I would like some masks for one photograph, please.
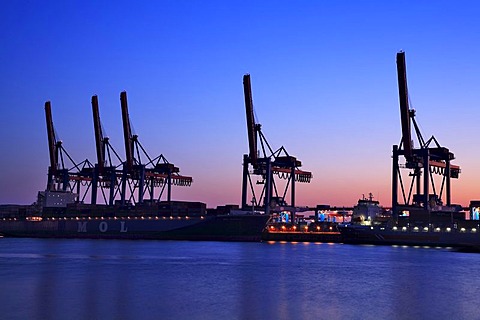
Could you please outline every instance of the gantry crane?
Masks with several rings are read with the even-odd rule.
[[[167,195],[166,196],[168,202],[171,202],[171,189],[172,185],[185,186],[190,186],[192,182],[192,177],[180,175],[178,167],[171,163],[161,154],[155,158],[151,158],[139,141],[138,136],[132,132],[128,110],[127,97],[126,92],[121,92],[120,98],[121,104],[126,158],[123,167],[121,201],[124,206],[127,201],[133,200],[136,203],[140,204],[144,202],[145,195],[148,194],[151,202],[160,200],[166,188]],[[155,196],[155,188],[160,188],[158,197]],[[127,191],[129,191],[130,197],[127,199]]]
[[[79,202],[83,202],[87,195],[91,185],[93,166],[88,159],[85,160],[80,163],[76,163],[64,148],[62,141],[57,139],[54,128],[51,109],[51,101],[45,102],[45,109],[50,165],[48,169],[47,192],[60,192],[74,194],[74,201]],[[67,167],[68,163],[71,167]]]
[[[294,220],[295,210],[295,186],[296,182],[310,183],[312,176],[311,172],[300,170],[302,164],[296,157],[289,155],[283,146],[274,151],[266,139],[261,129],[261,125],[255,122],[250,75],[245,74],[243,80],[249,148],[249,153],[243,156],[242,202],[242,209],[246,210],[250,206],[247,202],[247,194],[249,185],[252,196],[252,206],[263,206],[266,214],[270,214],[271,211],[277,211],[281,207],[290,209],[292,223]],[[257,197],[251,176],[253,175],[260,176],[262,180],[256,182],[263,185],[260,195]],[[281,194],[278,188],[279,184],[274,179],[275,176],[280,179],[285,179],[286,183],[283,191]],[[287,193],[290,187],[290,203],[288,207],[285,201]],[[260,143],[260,150],[258,150],[258,140]],[[249,169],[250,165],[252,168],[251,172]]]
[[[401,51],[396,55],[401,122],[402,136],[400,145],[393,145],[392,188],[392,209],[395,217],[405,211],[411,211],[428,213],[439,210],[443,205],[442,196],[446,197],[446,206],[451,206],[451,178],[458,178],[461,170],[459,166],[450,163],[455,159],[454,155],[448,148],[442,147],[434,136],[425,142],[415,119],[415,110],[409,108],[409,100],[406,75],[405,53]],[[412,141],[411,128],[412,123],[414,128],[419,147],[415,148]],[[402,178],[401,169],[406,169],[409,173],[406,180],[410,179],[409,186]],[[441,175],[441,184],[438,189],[434,179],[433,174]],[[402,155],[406,163],[399,164]],[[402,197],[398,198],[400,191]]]
[[[92,196],[91,204],[97,204],[97,191],[99,186],[105,203],[105,204],[114,205],[114,201],[116,197],[120,192],[122,174],[122,170],[120,168],[123,162],[119,155],[112,146],[109,141],[109,137],[104,135],[99,112],[98,97],[95,95],[91,98],[93,118],[95,139],[96,146],[97,162],[95,165],[95,169],[92,184]],[[108,188],[108,198],[104,191]],[[113,160],[117,160],[115,165]]]

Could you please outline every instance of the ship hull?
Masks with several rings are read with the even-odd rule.
[[[260,241],[262,232],[269,216],[261,215],[223,215],[208,217],[165,217],[134,218],[130,219],[118,218],[90,219],[86,218],[82,219],[70,218],[64,219],[60,218],[38,221],[0,220],[0,234],[6,237],[60,238],[120,239],[139,239],[225,241]]]
[[[303,222],[298,224],[290,224],[283,222],[275,222],[275,218],[270,221],[262,233],[262,241],[275,241],[298,242],[311,242],[334,243],[342,242],[342,236],[338,229],[337,224],[329,221],[313,222],[307,224]]]
[[[350,244],[396,245],[417,246],[451,247],[464,248],[475,250],[480,247],[480,234],[476,229],[475,231],[469,230],[462,231],[456,230],[451,230],[448,232],[444,230],[440,231],[428,230],[430,231],[414,230],[410,230],[402,231],[401,229],[395,230],[393,228],[348,225],[340,228],[342,234],[343,242]]]
[[[268,231],[268,230],[263,232],[262,237],[262,241],[276,241],[299,242],[314,242],[333,243],[337,243],[342,242],[342,236],[340,232],[333,232],[335,231],[327,232],[282,232]]]

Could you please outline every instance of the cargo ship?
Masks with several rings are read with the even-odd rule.
[[[64,238],[121,239],[192,240],[215,241],[260,241],[262,232],[270,216],[256,212],[239,211],[237,205],[220,207],[215,210],[207,210],[205,203],[176,201],[138,204],[134,206],[117,206],[82,204],[67,201],[71,196],[68,192],[39,192],[40,197],[44,197],[44,206],[18,206],[9,210],[4,209],[0,222],[0,235],[7,237]],[[50,203],[45,198],[56,199],[56,207]]]
[[[9,237],[123,239],[192,240],[225,241],[260,241],[262,231],[269,217],[266,213],[240,210],[235,204],[207,210],[205,202],[172,201],[172,186],[189,187],[192,183],[194,178],[180,174],[180,168],[169,162],[163,154],[156,157],[149,155],[141,144],[138,135],[133,133],[129,116],[126,92],[120,93],[126,159],[122,160],[110,143],[108,137],[104,134],[99,115],[98,96],[92,96],[92,108],[97,156],[97,164],[92,164],[88,159],[78,164],[66,151],[61,140],[57,138],[54,128],[50,101],[45,102],[45,112],[50,162],[46,190],[39,192],[35,204],[30,206],[0,205],[0,236]]]
[[[466,219],[466,215],[461,206],[453,206],[433,205],[429,208],[409,206],[400,209],[400,215],[382,215],[371,217],[367,219],[353,219],[351,224],[338,225],[344,243],[353,244],[416,246],[441,247],[450,247],[462,250],[473,251],[480,251],[480,221]]]
[[[422,226],[414,225],[399,226],[395,225],[391,226],[385,225],[373,226],[351,225],[341,226],[340,229],[344,243],[353,244],[393,245],[441,247],[450,247],[463,249],[480,250],[480,237],[478,224],[474,224],[469,226],[461,226],[454,224],[455,225],[442,227],[427,225]]]

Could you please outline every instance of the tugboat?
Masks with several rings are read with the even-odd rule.
[[[279,213],[272,216],[272,217],[265,227],[262,234],[262,241],[309,242],[338,243],[342,242],[342,237],[338,227],[339,225],[337,218],[341,217],[343,224],[347,215],[347,211],[344,207],[340,211],[327,205],[318,205],[315,209],[307,208],[287,208]],[[291,210],[295,210],[296,212],[315,211],[315,215],[307,218],[303,215],[294,213],[295,220],[291,219]]]
[[[262,241],[276,241],[299,242],[312,242],[335,243],[341,242],[341,234],[338,229],[338,223],[331,221],[317,221],[309,222],[302,218],[300,218],[294,223],[290,223],[286,222],[280,218],[282,215],[275,217],[275,215],[265,227],[262,233]]]

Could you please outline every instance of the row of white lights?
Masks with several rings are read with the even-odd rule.
[[[436,232],[440,232],[441,231],[441,227],[437,227],[432,231]],[[450,232],[453,230],[449,227],[448,227],[444,229],[446,232]],[[419,227],[415,227],[414,226],[413,231],[417,232],[420,230]],[[429,228],[428,227],[424,227],[423,230],[423,232],[428,232],[429,230]],[[467,231],[466,228],[462,228],[464,227],[460,228],[460,232],[465,232]],[[471,231],[473,233],[477,232],[477,228],[472,228]],[[401,228],[401,231],[407,231],[407,226],[406,228],[405,226]],[[399,230],[398,229],[396,226],[392,228],[395,231]]]
[[[281,228],[284,232],[287,229],[285,225],[281,226]],[[295,231],[297,230],[297,226],[293,226],[292,228],[294,232]],[[275,230],[276,228],[276,227],[272,225],[271,227],[270,225],[270,229]],[[308,226],[305,226],[304,229],[306,231],[308,230]],[[320,229],[320,227],[318,226],[316,228],[318,232]],[[330,226],[329,229],[330,230],[334,229]]]
[[[142,216],[140,217],[133,217],[127,216],[129,217],[106,217],[108,218],[102,217],[57,217],[59,218],[53,217],[48,217],[44,219],[49,220],[53,220],[51,221],[60,220],[122,220],[126,219],[129,220],[131,219],[136,220],[140,219],[141,220],[149,219],[147,220],[153,220],[153,219],[157,220],[161,219],[158,216],[152,217],[151,216],[147,217]],[[176,217],[170,216],[168,219],[171,220],[177,219],[180,220],[184,218],[187,220],[191,218],[189,216],[181,217],[180,216]],[[15,218],[4,218],[1,220],[6,221],[15,221],[19,219]],[[168,217],[163,216],[165,217],[161,217],[163,220],[167,220],[167,218]],[[32,221],[42,221],[39,219],[32,219]],[[204,219],[203,215],[202,217],[201,215],[200,219]]]

